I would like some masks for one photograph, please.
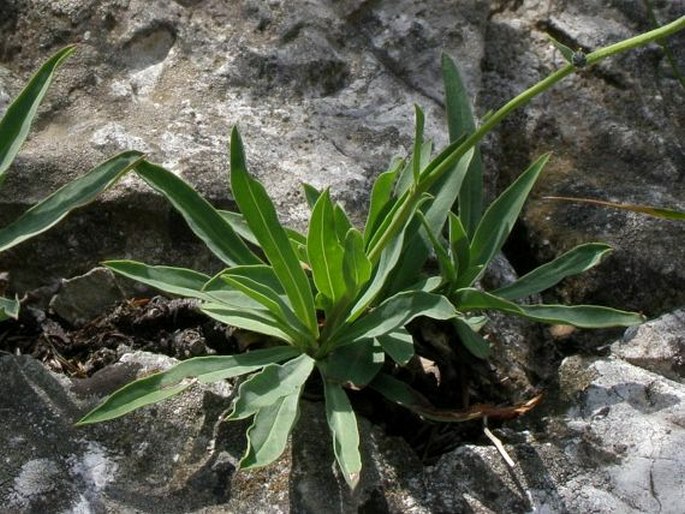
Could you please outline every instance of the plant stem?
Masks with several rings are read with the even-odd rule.
[[[549,89],[558,82],[578,69],[571,64],[567,64],[544,79],[522,92],[484,120],[481,126],[474,132],[448,157],[427,176],[421,178],[399,201],[399,208],[394,211],[394,218],[384,233],[373,245],[369,250],[368,257],[374,265],[379,261],[382,251],[394,238],[404,225],[411,215],[416,203],[427,190],[440,178],[451,169],[466,152],[475,145],[513,110],[523,106],[536,96]],[[630,50],[667,37],[685,28],[685,15],[672,22],[650,31],[599,49],[586,56],[587,65],[594,64],[614,54]]]

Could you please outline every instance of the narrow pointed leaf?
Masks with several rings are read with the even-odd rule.
[[[462,80],[457,67],[450,57],[444,54],[442,59],[443,79],[445,86],[445,94],[448,126],[451,142],[457,141],[465,136],[471,135],[476,129],[475,122],[468,93]],[[475,147],[474,154],[460,190],[458,203],[459,215],[468,234],[473,235],[479,222],[483,207],[483,180],[482,161],[479,150]]]
[[[294,310],[313,335],[318,333],[314,301],[310,284],[291,245],[287,234],[281,225],[274,207],[263,186],[249,175],[246,166],[242,143],[238,131],[234,128],[231,137],[231,188],[241,212],[260,244],[289,298]]]
[[[549,34],[546,35],[558,51],[559,50],[563,57],[565,61],[569,64],[573,64],[573,56],[574,52],[572,49],[558,41]]]
[[[165,371],[142,378],[128,384],[115,392],[80,420],[76,425],[82,425],[114,419],[141,407],[155,403],[179,393],[191,385],[195,379],[203,383],[207,383],[248,373],[271,363],[279,362],[295,357],[299,352],[292,347],[282,346],[235,355],[198,357],[181,362]]]
[[[377,338],[383,349],[395,362],[401,366],[406,365],[415,354],[413,337],[405,328],[401,328]]]
[[[549,153],[541,157],[525,171],[488,207],[479,224],[473,237],[471,247],[471,267],[480,265],[487,267],[491,260],[503,245],[511,231],[519,215],[527,197],[549,158]]]
[[[418,105],[415,105],[415,116],[416,120],[415,125],[415,132],[414,149],[412,161],[413,182],[418,183],[421,170],[421,149],[423,145],[425,116],[423,112]]]
[[[0,185],[3,181],[5,173],[18,153],[28,134],[33,119],[52,81],[55,72],[59,65],[75,50],[75,46],[68,46],[59,51],[47,60],[30,80],[18,96],[7,109],[0,123]]]
[[[436,294],[419,291],[408,291],[397,294],[383,302],[377,307],[349,326],[345,327],[340,335],[336,334],[335,339],[343,344],[364,338],[376,338],[394,331],[408,323],[416,317],[422,315],[441,320],[452,318],[456,315],[455,309],[445,297]]]
[[[371,277],[372,271],[372,265],[364,251],[364,243],[362,234],[356,228],[351,228],[346,235],[344,242],[343,275],[347,289],[352,296],[356,296],[360,289],[368,282]]]
[[[247,296],[257,302],[269,311],[273,315],[274,321],[277,321],[282,331],[290,335],[291,339],[295,340],[300,339],[304,341],[311,339],[307,329],[301,322],[293,311],[288,303],[275,291],[267,285],[251,276],[247,276],[243,273],[234,273],[235,268],[229,270],[221,276],[222,278],[242,292]]]
[[[538,322],[558,324],[567,324],[582,328],[603,328],[619,326],[629,326],[642,323],[645,317],[637,313],[622,311],[607,307],[588,305],[576,305],[572,306],[558,305],[519,305],[489,293],[470,288],[457,291],[455,298],[455,305],[461,311],[482,310],[492,309],[520,316]]]
[[[94,200],[100,193],[111,186],[142,159],[142,154],[134,151],[129,151],[116,156],[94,168],[81,177],[67,184],[28,210],[17,220],[0,230],[0,253],[30,238],[47,230],[58,223],[72,210],[87,204]]]
[[[245,454],[240,462],[240,469],[252,469],[268,465],[277,460],[283,453],[287,445],[288,438],[299,416],[299,392],[279,398],[272,404],[261,409],[255,414],[253,421],[246,433],[248,446]]]
[[[487,359],[490,353],[490,346],[489,342],[476,332],[472,328],[469,324],[459,318],[454,318],[453,323],[456,331],[462,343],[471,354],[480,359]]]
[[[508,300],[520,299],[545,290],[555,285],[566,277],[581,273],[597,265],[613,249],[608,245],[597,242],[580,245],[565,253],[548,263],[537,268],[510,284],[491,292],[495,295]]]
[[[385,355],[381,346],[378,342],[370,339],[364,339],[353,344],[340,347],[335,350],[324,359],[318,362],[318,367],[327,380],[346,385],[352,385],[360,389],[368,384],[380,370],[385,360]]]
[[[307,183],[303,183],[303,187],[306,200],[308,205],[310,209],[313,209],[319,198],[322,192],[313,186]]]
[[[452,261],[450,258],[448,250],[443,243],[432,230],[426,221],[425,217],[420,211],[417,215],[421,221],[424,229],[433,247],[441,272],[441,276],[448,282],[454,282],[456,279],[456,270]]]
[[[403,165],[403,161],[398,161],[391,169],[379,175],[375,181],[371,193],[369,210],[364,231],[364,241],[368,242],[371,238],[383,212],[387,212],[388,204],[391,200],[392,196],[393,188],[399,170]]]
[[[397,292],[416,279],[430,254],[431,242],[427,226],[436,235],[441,233],[452,207],[458,196],[463,181],[474,155],[474,150],[470,149],[458,162],[455,167],[431,187],[429,193],[435,196],[423,206],[425,226],[417,219],[410,224],[407,230],[408,234],[401,260],[393,273],[392,284],[394,288],[387,293]]]
[[[361,456],[359,448],[360,441],[356,417],[354,411],[347,395],[340,385],[324,380],[324,388],[326,415],[333,441],[334,453],[339,467],[349,487],[353,490],[358,483],[362,466]]]
[[[136,166],[136,171],[140,177],[154,189],[161,193],[183,217],[190,228],[220,260],[229,266],[249,264],[258,264],[262,261],[252,252],[224,218],[215,208],[187,183],[171,172],[160,166],[144,161]]]
[[[307,240],[307,251],[314,281],[318,290],[335,304],[344,296],[347,288],[344,280],[343,267],[344,249],[336,234],[334,208],[328,189],[318,199],[312,213]]]
[[[211,278],[204,274],[188,269],[165,266],[152,266],[139,262],[127,260],[113,260],[102,263],[108,268],[121,275],[159,290],[175,295],[203,299],[208,298],[202,291],[205,283]]]
[[[270,406],[280,398],[296,394],[297,395],[313,369],[315,361],[305,353],[283,364],[270,364],[241,384],[238,391],[238,395],[231,413],[227,418],[232,420],[241,419],[251,416],[261,409]]]
[[[467,233],[460,219],[452,213],[449,213],[448,225],[449,237],[450,253],[453,264],[458,275],[465,273],[468,268],[470,260],[470,245]]]
[[[291,333],[284,331],[284,326],[282,322],[274,317],[267,309],[261,310],[253,308],[247,308],[219,303],[206,303],[201,306],[201,311],[214,319],[230,326],[277,338],[300,348],[306,343],[297,338]],[[248,296],[244,300],[251,300]]]

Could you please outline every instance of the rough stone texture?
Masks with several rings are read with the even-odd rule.
[[[558,372],[559,390],[551,391],[536,415],[503,425],[496,432],[517,464],[509,470],[495,448],[484,437],[482,445],[468,444],[442,456],[434,466],[424,467],[402,439],[390,437],[361,417],[359,421],[364,467],[357,491],[350,492],[334,467],[332,447],[321,402],[305,402],[288,452],[274,465],[252,472],[234,472],[244,446],[245,423],[219,423],[229,404],[232,389],[227,383],[192,390],[174,399],[108,423],[77,429],[71,424],[100,398],[134,378],[168,366],[175,360],[138,351],[86,380],[70,381],[47,371],[29,357],[0,357],[0,389],[13,392],[0,398],[4,427],[0,439],[4,451],[0,467],[0,504],[14,512],[77,512],[116,513],[233,512],[352,513],[375,512],[426,514],[436,512],[513,513],[660,512],[666,514],[679,514],[685,501],[685,385],[615,357],[567,357]],[[647,342],[660,333],[683,333],[683,311],[656,320],[613,348],[631,346],[633,360],[651,354]]]
[[[0,193],[0,223],[6,223],[48,192],[119,150],[137,147],[185,178],[218,205],[230,206],[226,183],[228,132],[236,122],[242,129],[252,171],[263,180],[286,221],[301,227],[307,218],[299,183],[306,180],[319,187],[328,185],[358,221],[363,216],[370,180],[386,167],[392,156],[408,152],[412,134],[412,102],[424,105],[428,116],[427,134],[444,144],[439,53],[443,50],[458,59],[479,114],[485,113],[561,64],[561,57],[546,40],[546,30],[570,46],[588,50],[650,28],[642,2],[479,1],[348,0],[248,1],[243,2],[107,0],[96,2],[9,0],[0,7],[0,106],[16,93],[30,72],[51,53],[66,43],[79,42],[79,51],[62,68],[25,148]],[[490,195],[504,187],[542,151],[555,151],[538,193],[589,196],[683,208],[683,93],[660,49],[655,45],[612,59],[572,77],[509,119],[485,144]],[[530,202],[511,259],[520,270],[559,254],[580,241],[600,239],[614,243],[618,251],[598,271],[581,280],[566,280],[562,293],[567,300],[605,303],[658,314],[683,304],[685,284],[679,249],[685,226],[607,209],[538,200]],[[134,257],[160,263],[182,263],[210,271],[218,265],[199,245],[167,205],[131,176],[94,206],[83,210],[58,228],[1,256],[0,267],[11,270],[15,289],[22,291],[56,278],[86,272],[101,258]],[[664,22],[682,14],[682,2],[655,2],[656,18]],[[682,68],[685,37],[680,35],[668,41]]]
[[[105,268],[95,268],[86,274],[72,279],[61,280],[60,291],[52,297],[49,307],[62,318],[74,326],[79,326],[102,314],[108,308],[126,298],[125,293],[116,281],[113,273]]]

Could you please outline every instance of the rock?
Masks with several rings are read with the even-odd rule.
[[[681,310],[663,316],[633,329],[628,330],[623,338],[612,345],[612,352],[619,357],[630,363],[666,377],[672,380],[685,382],[685,334],[682,329],[685,324],[685,311]]]
[[[358,488],[351,493],[336,471],[322,403],[305,401],[289,450],[275,464],[256,471],[236,473],[236,465],[244,449],[244,432],[248,423],[219,422],[230,402],[231,387],[224,383],[200,388],[111,422],[78,429],[71,424],[104,396],[133,378],[170,366],[175,359],[140,352],[123,356],[120,363],[105,368],[89,379],[71,381],[49,372],[29,357],[0,357],[0,386],[14,394],[3,396],[0,406],[8,415],[0,444],[7,450],[0,466],[0,501],[17,512],[32,512],[48,506],[70,512],[87,508],[94,512],[313,512],[382,512],[422,514],[432,512],[590,512],[680,512],[685,488],[685,436],[681,428],[685,409],[685,385],[615,357],[567,357],[558,372],[558,390],[550,389],[543,405],[527,416],[492,428],[516,464],[511,470],[488,439],[461,445],[426,468],[403,440],[388,435],[359,416],[364,467]],[[627,345],[642,346],[652,333],[683,332],[683,318],[680,314],[653,321],[650,330],[641,330],[628,342],[616,342],[614,350]]]
[[[108,308],[125,299],[125,294],[117,283],[113,273],[107,268],[95,268],[85,275],[62,281],[59,292],[52,297],[49,306],[57,314],[73,326],[80,326],[100,315]]]

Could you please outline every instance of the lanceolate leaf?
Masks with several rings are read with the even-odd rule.
[[[471,267],[480,265],[487,266],[491,260],[501,248],[510,233],[528,195],[549,158],[549,153],[540,158],[517,178],[488,208],[479,223],[471,243]]]
[[[275,318],[273,314],[266,309],[262,310],[218,303],[206,303],[201,306],[201,311],[214,319],[228,325],[265,335],[275,337],[303,349],[307,347],[308,341],[302,340],[299,333],[294,330],[287,329],[283,322]],[[249,297],[245,296],[245,300],[251,300]]]
[[[101,164],[81,177],[67,184],[45,199],[28,210],[17,220],[0,230],[0,253],[30,238],[47,230],[58,223],[72,210],[87,204],[94,200],[100,193],[108,188],[140,161],[143,157],[141,153],[129,150]]]
[[[364,251],[364,244],[363,237],[357,229],[351,228],[346,235],[344,243],[343,276],[348,290],[354,295],[367,283],[371,276],[372,270],[372,265]]]
[[[305,354],[303,354],[283,364],[270,364],[264,367],[260,372],[256,373],[240,385],[234,407],[227,419],[243,419],[252,415],[258,411],[275,403],[278,399],[295,394],[299,395],[300,390],[311,373],[315,360]]]
[[[576,247],[548,263],[537,268],[510,284],[491,292],[495,295],[509,300],[520,299],[545,290],[555,285],[566,277],[581,273],[599,264],[604,257],[612,251],[611,246],[601,243],[588,243]]]
[[[194,379],[207,383],[248,373],[274,362],[280,362],[297,356],[299,352],[292,347],[282,346],[237,355],[198,357],[184,361],[163,372],[147,376],[128,384],[111,395],[101,404],[81,419],[77,424],[82,425],[104,421],[118,417],[141,407],[152,404],[179,393],[192,384]]]
[[[400,328],[392,332],[378,337],[378,340],[383,349],[395,362],[401,366],[406,365],[415,354],[414,347],[414,342],[410,333],[404,328]]]
[[[401,259],[393,273],[393,291],[399,291],[414,280],[423,267],[430,252],[431,242],[427,231],[431,230],[433,234],[440,234],[462,186],[463,181],[474,155],[475,150],[471,149],[459,160],[453,170],[449,172],[430,189],[433,198],[424,204],[424,227],[418,220],[414,220],[407,229],[408,233]]]
[[[292,339],[306,341],[312,337],[308,332],[307,328],[303,325],[292,310],[289,304],[267,285],[252,277],[232,273],[233,270],[229,270],[221,276],[230,284],[234,286],[246,295],[256,301],[272,313],[275,321],[279,322],[280,328],[286,333],[291,334]]]
[[[297,392],[277,399],[274,403],[259,410],[255,415],[252,424],[247,432],[248,447],[244,456],[240,462],[240,469],[250,469],[265,466],[273,462],[280,457],[286,448],[288,437],[299,416],[299,389]]]
[[[356,417],[354,411],[347,395],[340,385],[324,380],[324,390],[327,421],[332,435],[335,457],[341,471],[350,488],[354,489],[358,483],[362,466],[359,448],[360,441]]]
[[[152,266],[139,262],[126,260],[114,261],[104,261],[105,266],[119,274],[136,281],[174,295],[203,299],[207,299],[207,295],[202,292],[204,285],[211,278],[201,273],[188,269],[165,266]]]
[[[3,181],[5,173],[13,161],[28,134],[33,119],[50,85],[56,70],[61,63],[75,50],[75,46],[68,46],[55,54],[46,62],[42,66],[7,109],[0,123],[0,185]]]
[[[451,143],[466,135],[471,135],[476,129],[469,96],[455,63],[447,55],[443,54],[442,62],[448,125]],[[482,162],[479,150],[475,148],[474,156],[470,163],[468,171],[460,189],[458,205],[460,218],[468,234],[473,235],[476,227],[479,222],[483,206],[483,179]]]
[[[231,184],[233,193],[242,213],[257,239],[285,290],[297,315],[313,334],[318,334],[314,300],[309,282],[291,245],[286,232],[279,222],[276,211],[263,186],[248,174],[241,140],[238,131],[234,128],[231,137]]]
[[[385,359],[385,355],[379,343],[370,339],[365,339],[352,344],[336,349],[323,360],[318,361],[318,367],[327,380],[349,385],[353,385],[358,388],[364,387],[380,371]]]
[[[490,346],[487,340],[473,330],[469,324],[459,318],[455,318],[453,321],[455,329],[463,345],[476,357],[482,359],[487,359],[490,352]]]
[[[416,123],[415,132],[414,149],[412,161],[412,170],[413,182],[418,183],[421,170],[421,149],[423,144],[424,124],[425,119],[424,114],[418,105],[415,105],[415,113]]]
[[[368,242],[371,238],[378,223],[379,217],[386,209],[388,204],[392,197],[393,188],[399,168],[405,163],[398,161],[390,170],[380,174],[374,183],[371,194],[369,210],[364,232],[364,240]]]
[[[261,260],[251,251],[219,212],[187,183],[163,167],[144,161],[136,166],[137,173],[154,189],[161,193],[184,218],[190,228],[216,256],[229,266],[251,264],[260,264]]]
[[[334,207],[328,189],[321,194],[314,207],[310,221],[307,243],[308,255],[314,281],[318,290],[335,304],[344,296],[347,288],[344,280],[343,269],[344,248],[338,239],[336,232],[335,223]]]
[[[370,312],[334,336],[334,338],[338,344],[347,344],[359,339],[374,338],[390,333],[409,322],[416,317],[423,315],[436,319],[448,319],[456,315],[455,309],[445,297],[436,294],[419,291],[407,291],[395,295],[382,303]]]
[[[485,292],[470,288],[458,290],[454,299],[457,309],[463,312],[474,310],[492,309],[524,317],[534,321],[558,324],[566,324],[584,328],[602,328],[618,326],[629,326],[639,324],[644,321],[644,317],[638,313],[622,311],[602,306],[582,305],[567,306],[563,305],[519,305]]]

